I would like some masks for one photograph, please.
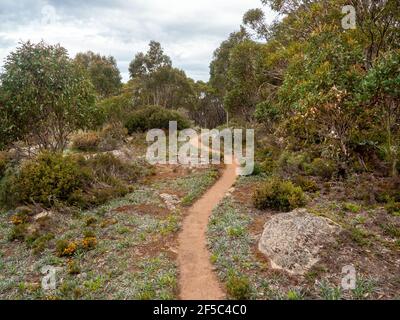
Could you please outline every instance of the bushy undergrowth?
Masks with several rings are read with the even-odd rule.
[[[36,158],[27,161],[19,168],[7,173],[0,186],[0,203],[6,207],[14,207],[21,204],[33,204],[38,203],[46,207],[50,207],[59,202],[80,207],[88,207],[100,204],[116,196],[123,196],[132,189],[132,183],[147,172],[145,164],[128,164],[108,153],[96,155],[88,159],[81,156],[44,152]]]
[[[320,177],[326,180],[330,180],[333,176],[335,174],[336,168],[334,162],[328,159],[317,158],[313,160],[308,169],[308,172],[313,175],[316,176]]]
[[[71,156],[64,157],[62,154],[45,152],[41,154],[36,158],[25,162],[19,170],[7,174],[3,181],[2,188],[7,191],[3,193],[2,202],[10,206],[26,203],[40,203],[46,206],[51,205],[56,200],[63,201],[67,201],[70,195],[77,190],[82,189],[90,182],[91,176],[90,171],[85,168],[81,168],[75,158]]]
[[[4,151],[0,151],[0,179],[4,176],[5,172],[10,161],[10,158],[8,153]]]
[[[165,108],[157,106],[149,106],[132,113],[129,117],[125,124],[129,134],[136,132],[143,132],[152,129],[169,129],[169,121],[177,121],[178,129],[179,130],[185,129],[190,127],[190,121],[178,112],[173,110],[169,110]]]
[[[83,151],[94,151],[98,149],[100,142],[100,137],[97,131],[89,131],[87,132],[80,133],[74,136],[72,140],[72,148],[76,150]]]
[[[298,153],[286,151],[284,151],[281,155],[277,162],[277,165],[281,172],[289,174],[297,174],[300,172],[304,172],[308,171],[310,161],[310,157],[311,156],[306,153]]]
[[[294,152],[285,151],[281,155],[277,163],[277,168],[278,166],[280,172],[290,175],[294,175],[298,174],[314,176],[319,177],[326,180],[329,180],[333,177],[337,170],[336,164],[331,159],[314,158],[311,153],[305,152]]]
[[[256,190],[253,196],[253,202],[256,208],[261,209],[259,210],[271,209],[283,211],[289,211],[302,206],[306,205],[306,198],[302,189],[299,187],[294,186],[292,182],[288,181],[281,180],[277,178],[273,178],[262,185]]]
[[[293,180],[293,182],[296,186],[301,187],[302,190],[306,192],[310,192],[312,193],[316,192],[320,190],[316,182],[313,180],[307,177],[301,176],[296,176]]]
[[[114,150],[120,146],[125,139],[127,135],[127,129],[118,123],[114,123],[106,125],[101,131],[90,131],[77,134],[73,137],[72,142],[72,148],[79,151],[89,152],[92,151],[110,151]]]
[[[233,272],[229,272],[227,280],[226,285],[228,293],[232,298],[239,300],[245,300],[250,299],[251,293],[251,287],[249,279],[246,276],[242,275],[238,275]]]

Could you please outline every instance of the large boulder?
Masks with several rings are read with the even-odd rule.
[[[319,254],[322,248],[335,241],[336,235],[340,233],[341,228],[330,220],[316,216],[303,209],[298,209],[291,212],[279,214],[271,218],[265,225],[264,231],[259,243],[259,249],[271,262],[272,268],[284,270],[291,274],[304,274],[314,265],[319,261]]]

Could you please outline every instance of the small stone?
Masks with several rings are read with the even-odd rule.
[[[172,211],[176,209],[176,205],[180,203],[180,199],[175,195],[167,194],[160,194],[160,196],[166,205],[168,209]]]
[[[34,220],[36,221],[41,220],[48,218],[50,218],[53,214],[53,212],[49,211],[44,211],[34,216]]]

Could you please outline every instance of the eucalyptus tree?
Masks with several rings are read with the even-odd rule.
[[[94,126],[101,116],[95,106],[95,92],[92,84],[81,67],[68,57],[67,50],[59,45],[49,45],[43,42],[35,44],[28,41],[22,44],[5,59],[4,72],[0,75],[1,85],[1,104],[0,115],[2,119],[7,119],[6,126],[2,131],[11,141],[21,140],[31,145],[35,145],[42,149],[61,150],[65,148],[68,142],[68,137],[73,131]]]

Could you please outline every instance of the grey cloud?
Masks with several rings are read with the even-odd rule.
[[[183,0],[58,0],[41,0],[37,1],[23,0],[0,0],[0,58],[4,59],[4,51],[12,50],[19,37],[25,39],[43,39],[47,41],[57,41],[67,48],[71,54],[88,50],[97,51],[101,53],[114,55],[122,72],[127,81],[127,69],[130,61],[138,51],[146,50],[147,43],[152,39],[161,42],[167,53],[172,57],[175,66],[185,70],[188,75],[198,80],[207,80],[209,63],[214,50],[230,33],[238,28],[241,22],[241,17],[247,9],[259,6],[259,0],[205,0],[201,1]],[[55,25],[44,28],[40,25],[43,14],[43,9],[47,6],[52,6],[55,10],[57,19]]]

